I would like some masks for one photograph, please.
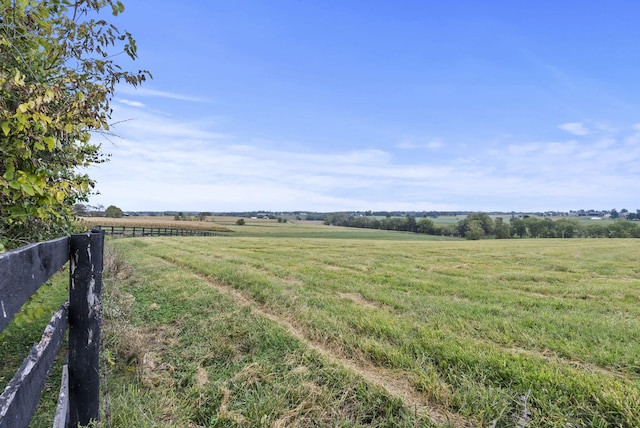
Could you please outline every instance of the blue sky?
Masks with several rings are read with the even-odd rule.
[[[139,59],[127,67],[149,69],[155,78],[137,89],[121,86],[113,102],[114,138],[95,137],[112,160],[88,171],[99,183],[91,204],[116,205],[125,210],[237,211],[439,210],[524,211],[639,208],[637,187],[640,171],[640,1],[388,1],[190,0],[185,2],[128,0],[124,14],[110,20],[137,38]]]

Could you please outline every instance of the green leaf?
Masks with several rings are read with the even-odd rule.
[[[125,9],[124,4],[120,1],[118,1],[114,4],[112,4],[112,12],[114,16],[116,16],[120,13],[122,13]]]
[[[35,194],[35,192],[33,186],[29,183],[22,183],[21,186],[22,190],[30,196],[34,196]]]
[[[55,138],[51,136],[48,136],[43,138],[43,140],[46,145],[47,143],[48,150],[52,152],[56,145],[56,140]]]
[[[74,204],[87,198],[93,183],[79,170],[105,160],[99,145],[88,143],[93,130],[107,130],[111,113],[110,102],[119,83],[136,84],[143,82],[149,73],[145,71],[128,72],[119,64],[115,55],[123,50],[135,55],[135,41],[128,32],[121,32],[102,17],[111,10],[117,15],[125,10],[121,0],[5,0],[0,2],[0,40],[0,162],[0,229],[4,245],[9,249],[21,242],[40,240],[70,232]],[[79,7],[82,12],[72,19],[74,7]]]

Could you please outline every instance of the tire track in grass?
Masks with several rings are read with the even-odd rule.
[[[449,424],[458,427],[475,427],[477,423],[433,404],[411,385],[410,381],[399,373],[379,367],[367,361],[347,358],[323,344],[316,342],[305,336],[303,330],[295,326],[295,320],[288,319],[270,311],[240,291],[229,285],[225,284],[199,272],[191,267],[165,256],[155,256],[179,268],[188,270],[195,276],[206,282],[218,292],[231,296],[239,307],[249,308],[258,314],[280,325],[292,336],[301,341],[304,345],[320,354],[330,362],[344,367],[360,376],[368,382],[386,391],[390,396],[401,399],[407,408],[413,410],[419,415],[427,418],[439,425]]]

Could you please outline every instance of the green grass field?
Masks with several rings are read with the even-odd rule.
[[[235,427],[343,426],[413,427],[417,426],[640,427],[640,243],[634,239],[442,240],[413,234],[347,229],[314,224],[250,221],[244,226],[234,226],[229,218],[230,237],[134,238],[109,240],[104,309],[109,413],[113,426],[188,426]]]
[[[129,369],[113,370],[123,390],[112,398],[112,417],[148,418],[149,427],[164,420],[179,426],[187,421],[203,426],[311,426],[417,426],[515,426],[530,417],[529,426],[640,426],[640,255],[638,240],[532,240],[434,241],[413,235],[309,225],[255,222],[228,238],[151,238],[118,240],[110,243],[130,267],[127,279],[120,285],[133,314],[129,326],[136,341],[117,333],[112,344],[114,360]],[[145,402],[132,407],[131,402],[137,395]],[[135,425],[145,420],[125,421]]]

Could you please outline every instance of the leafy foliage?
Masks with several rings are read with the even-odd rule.
[[[120,218],[124,215],[121,209],[113,205],[111,205],[106,209],[105,213],[106,217],[116,218]]]
[[[495,226],[494,222],[488,214],[484,213],[472,213],[467,215],[467,217],[458,223],[458,231],[459,235],[471,240],[475,240],[483,238],[486,235],[492,235],[495,230]]]
[[[446,227],[435,228],[432,220],[425,218],[416,221],[415,217],[408,215],[404,217],[393,217],[389,216],[380,220],[374,217],[364,216],[353,216],[342,213],[326,214],[324,224],[329,225],[386,230],[412,232],[435,235],[449,235],[453,232]]]
[[[207,221],[207,218],[213,215],[212,214],[211,212],[200,212],[199,214],[198,212],[197,219],[199,221]]]
[[[91,132],[109,132],[110,102],[116,86],[121,80],[136,87],[151,75],[146,71],[127,72],[114,62],[114,54],[122,51],[133,60],[137,57],[135,41],[128,32],[122,32],[99,16],[106,9],[116,15],[125,10],[122,2],[111,0],[0,0],[0,250],[68,233],[75,215],[73,209],[77,202],[86,201],[94,186],[94,181],[81,169],[106,160],[98,145],[90,142]]]
[[[354,216],[343,213],[326,214],[324,224],[337,226],[413,232],[421,234],[462,237],[471,240],[485,239],[536,238],[577,238],[581,237],[636,238],[640,237],[640,223],[634,221],[636,216],[628,213],[626,218],[621,218],[601,224],[583,224],[574,219],[562,218],[555,220],[526,215],[522,218],[513,217],[507,222],[501,217],[492,218],[489,214],[480,212],[469,214],[463,219],[454,224],[435,223],[430,218],[422,218],[416,221],[412,216],[400,217],[394,217],[388,216],[382,220],[372,216]]]

